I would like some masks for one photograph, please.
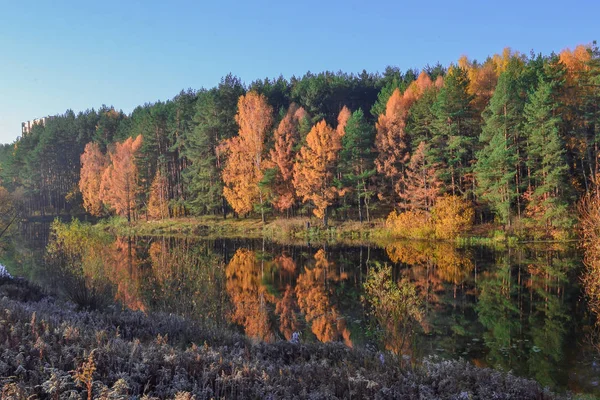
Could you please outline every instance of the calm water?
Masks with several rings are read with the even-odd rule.
[[[290,339],[294,332],[301,332],[303,341],[341,341],[350,346],[367,345],[389,350],[416,361],[431,354],[446,358],[465,358],[480,366],[489,366],[532,378],[554,389],[600,394],[600,364],[593,325],[595,318],[587,309],[580,286],[581,254],[574,248],[554,245],[532,246],[499,251],[481,247],[457,248],[444,243],[398,242],[387,246],[283,245],[256,240],[212,240],[98,236],[78,243],[85,284],[84,290],[71,282],[63,270],[56,271],[51,260],[43,256],[48,237],[48,226],[28,224],[0,251],[0,261],[12,275],[23,275],[76,300],[81,298],[81,290],[92,291],[97,298],[108,299],[137,310],[171,312],[219,326],[232,327],[260,340]],[[367,278],[379,264],[391,265],[393,282],[408,280],[416,287],[422,318],[407,331],[398,328],[400,321],[378,320],[372,312],[373,301],[363,287]]]

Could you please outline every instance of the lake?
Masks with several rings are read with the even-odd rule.
[[[52,256],[45,256],[49,226],[41,224],[24,224],[3,241],[0,262],[12,275],[25,276],[51,291],[80,303],[101,306],[116,303],[135,310],[170,312],[220,327],[236,329],[257,340],[290,340],[295,334],[303,341],[340,341],[349,346],[363,346],[394,352],[405,362],[414,362],[428,356],[466,359],[481,367],[488,366],[534,379],[554,390],[600,394],[600,364],[594,314],[587,307],[581,285],[582,255],[577,246],[547,243],[499,249],[487,247],[457,246],[439,242],[399,241],[380,246],[370,244],[350,245],[305,243],[281,244],[262,240],[155,237],[116,237],[104,232],[76,237],[54,245]],[[418,309],[418,316],[410,320],[403,315],[410,312],[396,307],[407,299]],[[79,281],[65,265],[70,265],[80,277]]]

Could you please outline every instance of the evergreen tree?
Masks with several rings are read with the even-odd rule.
[[[217,88],[199,91],[194,120],[195,128],[184,137],[183,151],[190,164],[183,173],[187,191],[186,198],[187,207],[195,214],[213,213],[220,209],[221,213],[225,217],[227,211],[226,202],[222,195],[223,183],[220,175],[224,160],[216,153],[216,148],[224,140],[232,137],[239,131],[235,118],[237,111],[238,98],[246,92],[239,79],[231,75],[227,75],[221,82]]]
[[[569,203],[571,199],[568,180],[568,166],[565,159],[565,146],[559,135],[560,118],[556,112],[557,104],[553,99],[553,91],[557,89],[556,81],[549,82],[541,80],[537,90],[530,94],[528,103],[524,106],[525,123],[523,128],[528,140],[528,155],[527,166],[531,173],[531,181],[528,189],[529,201],[527,206],[528,214],[534,217],[535,223],[542,226],[550,233],[553,228],[567,228],[572,226],[573,221],[569,216]]]
[[[433,135],[429,148],[428,160],[431,165],[437,166],[439,179],[445,184],[446,189],[454,195],[459,193],[465,196],[472,192],[473,185],[472,166],[474,160],[476,140],[479,129],[477,118],[471,103],[474,97],[469,92],[469,79],[466,71],[462,68],[453,66],[444,79],[444,85],[441,89],[432,108],[435,118],[433,122]]]
[[[345,129],[345,133],[341,140],[342,146],[340,153],[339,169],[341,170],[343,186],[352,188],[351,192],[356,200],[359,218],[361,222],[363,221],[362,203],[364,203],[367,221],[370,221],[369,205],[370,199],[374,196],[374,192],[369,183],[371,178],[375,173],[373,148],[374,140],[374,132],[372,126],[366,120],[363,111],[360,109],[353,113],[346,123]]]
[[[484,114],[484,124],[480,138],[483,148],[478,154],[478,159],[475,170],[478,186],[477,192],[483,200],[489,203],[491,207],[497,214],[502,223],[509,224],[513,201],[519,197],[518,187],[520,180],[521,166],[519,146],[521,146],[520,134],[523,121],[522,115],[524,104],[524,98],[520,79],[523,66],[515,59],[500,76],[496,89]]]

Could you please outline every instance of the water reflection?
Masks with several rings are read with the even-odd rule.
[[[205,241],[189,238],[161,238],[115,237],[103,232],[65,225],[62,242],[50,239],[58,252],[48,257],[37,272],[33,264],[19,267],[18,259],[25,260],[26,243],[8,249],[1,261],[14,275],[16,267],[29,270],[29,277],[45,277],[48,286],[105,297],[136,310],[170,312],[218,326],[233,327],[258,340],[269,341],[292,338],[293,332],[302,332],[302,340],[339,341],[351,346],[370,344],[401,354],[410,354],[415,360],[433,353],[445,357],[464,357],[481,366],[491,366],[537,379],[542,385],[595,392],[593,382],[600,381],[600,368],[587,338],[593,330],[589,312],[582,299],[580,286],[581,255],[574,249],[548,246],[498,250],[477,247],[459,248],[447,243],[417,242],[397,242],[382,248],[374,246],[329,246],[317,247],[280,245],[259,240],[217,240]],[[370,291],[365,286],[376,271],[384,271],[377,284],[386,290]]]

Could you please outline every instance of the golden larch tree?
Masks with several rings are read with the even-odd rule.
[[[253,210],[255,204],[260,204],[262,217],[264,222],[264,205],[267,201],[266,195],[259,185],[263,177],[266,165],[265,160],[265,141],[266,135],[273,122],[273,111],[264,95],[251,92],[239,97],[238,104],[238,112],[234,118],[239,126],[239,135],[227,140],[219,147],[219,152],[223,152],[228,155],[222,174],[225,186],[223,190],[224,196],[238,214],[244,214]]]
[[[334,185],[333,181],[336,163],[341,144],[340,137],[336,131],[329,126],[322,120],[315,125],[307,135],[307,144],[301,148],[294,166],[293,181],[296,192],[303,202],[311,201],[315,207],[313,213],[327,225],[327,209],[341,193]]]
[[[411,210],[429,211],[439,195],[441,183],[436,177],[436,172],[434,168],[426,163],[426,146],[425,142],[421,142],[415,151],[408,164],[404,175],[402,179],[404,189],[399,195],[402,202],[399,204],[400,208]]]
[[[147,210],[149,218],[156,220],[169,218],[168,193],[168,182],[166,177],[161,172],[158,168],[150,189],[150,195]]]
[[[472,103],[478,114],[481,114],[490,101],[497,83],[498,77],[496,71],[497,67],[493,59],[489,58],[482,64],[470,61],[466,56],[462,56],[458,61],[459,67],[467,71],[467,75],[469,79],[468,93],[473,96]]]
[[[406,121],[410,108],[433,83],[426,73],[422,72],[416,81],[412,82],[403,95],[398,89],[394,90],[387,103],[385,113],[381,114],[376,124],[376,134],[375,143],[378,154],[375,163],[378,172],[384,175],[390,182],[396,193],[402,193],[402,178],[406,165],[410,158],[409,138],[406,132]]]
[[[103,172],[100,187],[100,197],[103,203],[120,215],[126,216],[129,222],[135,214],[137,207],[137,197],[141,190],[139,182],[139,175],[135,160],[136,156],[142,145],[142,134],[134,139],[130,137],[124,141],[115,143],[114,147],[109,150],[108,157],[110,162]]]
[[[85,147],[84,153],[80,156],[81,164],[79,187],[82,194],[84,207],[90,214],[98,216],[102,213],[102,200],[100,194],[100,190],[103,173],[106,167],[106,158],[102,153],[98,144],[90,141]]]
[[[292,103],[283,119],[282,119],[274,133],[274,147],[270,152],[270,161],[278,170],[273,186],[274,192],[273,206],[280,211],[285,211],[292,207],[296,199],[294,187],[292,182],[294,161],[296,154],[294,149],[299,141],[299,127],[300,123],[307,115],[304,109]]]
[[[340,138],[344,136],[345,132],[345,129],[346,125],[352,114],[349,109],[345,106],[344,106],[338,115],[338,119],[337,120],[338,124],[336,128],[337,133]]]

